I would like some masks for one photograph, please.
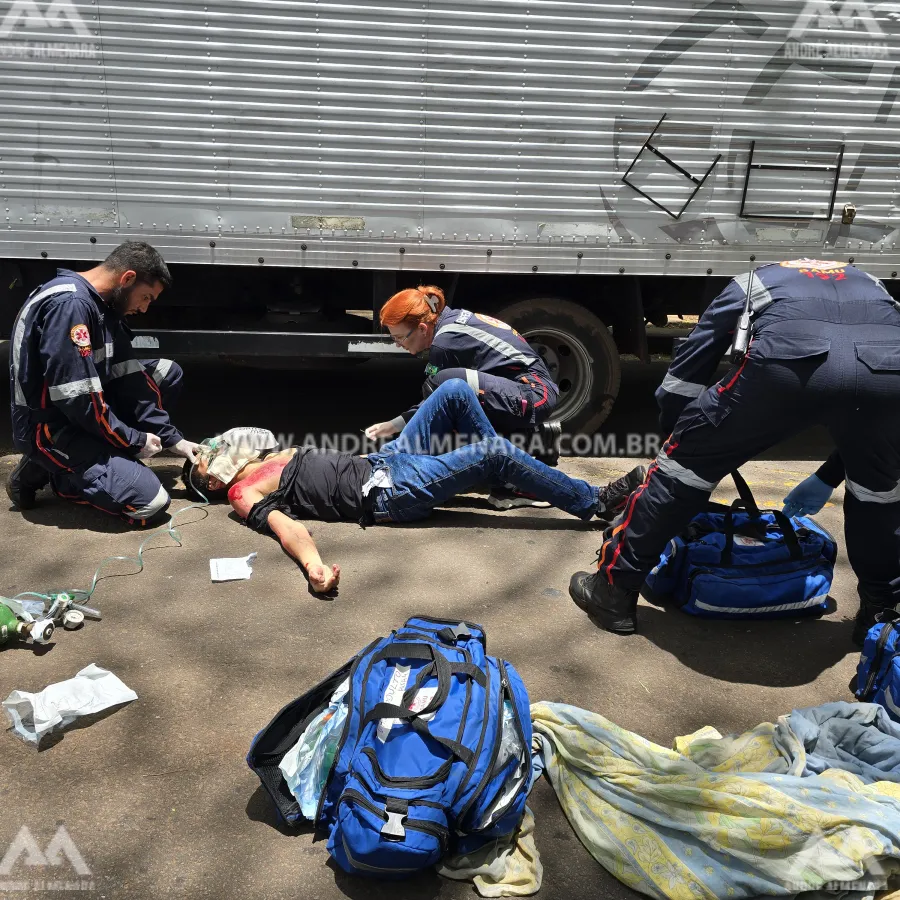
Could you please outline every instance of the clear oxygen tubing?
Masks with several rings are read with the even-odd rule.
[[[83,606],[91,598],[101,580],[101,573],[108,564],[114,561],[125,561],[134,563],[138,566],[137,571],[128,574],[134,575],[139,574],[144,568],[144,549],[147,543],[164,531],[172,538],[178,547],[183,546],[181,534],[175,524],[176,520],[185,513],[193,509],[205,509],[210,503],[209,499],[193,482],[194,463],[191,467],[189,475],[190,488],[201,497],[203,501],[191,503],[171,514],[167,523],[152,530],[144,539],[139,546],[136,556],[112,556],[104,558],[96,569],[89,589],[68,589],[64,590],[74,599],[73,608],[99,615],[97,611]],[[47,603],[52,603],[54,595],[29,591],[17,594],[13,599],[18,600],[26,598],[38,599]],[[58,591],[53,594],[63,593]]]

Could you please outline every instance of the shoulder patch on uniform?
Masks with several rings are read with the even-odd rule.
[[[830,261],[802,258],[800,259],[780,262],[780,266],[793,269],[810,278],[819,278],[823,280],[845,280],[847,264],[834,260]]]
[[[456,320],[456,324],[464,324],[472,317],[472,313],[467,310],[462,310],[459,314]]]
[[[508,324],[500,320],[493,317],[481,314],[476,314],[476,318],[486,323],[495,327],[507,330],[512,330]]]
[[[797,269],[803,269],[822,270],[829,271],[837,269],[845,269],[848,265],[842,261],[830,260],[832,261],[804,258],[785,261],[780,262],[781,267]]]
[[[70,338],[80,353],[83,358],[92,353],[91,338],[87,325],[82,323],[74,326],[70,329]]]

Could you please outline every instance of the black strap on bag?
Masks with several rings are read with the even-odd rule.
[[[748,485],[737,470],[731,473],[740,498],[732,503],[725,514],[724,525],[725,545],[721,555],[721,561],[723,565],[730,565],[732,561],[734,542],[734,511],[744,510],[755,520],[761,519],[762,514]],[[770,510],[784,537],[785,543],[793,560],[802,560],[803,553],[797,536],[790,519],[779,510]]]
[[[451,662],[429,643],[393,643],[386,646],[373,657],[372,664],[389,659],[416,659],[430,661],[426,668],[429,678],[432,674],[438,679],[438,688],[432,700],[421,710],[415,712],[407,707],[426,677],[420,671],[413,688],[404,693],[403,706],[382,702],[375,705],[365,716],[360,726],[360,731],[373,721],[389,718],[407,722],[417,733],[438,743],[469,766],[474,758],[474,753],[459,742],[432,733],[423,718],[441,707],[449,695],[453,675],[459,674],[471,678],[484,687],[486,683],[486,676],[479,668],[470,663]]]

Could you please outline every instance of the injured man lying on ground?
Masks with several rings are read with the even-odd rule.
[[[415,522],[428,516],[432,510],[454,496],[485,485],[506,484],[582,519],[612,519],[647,473],[642,465],[602,489],[548,467],[495,433],[474,393],[466,382],[455,378],[440,385],[421,406],[397,438],[366,457],[305,447],[277,450],[272,433],[257,429],[234,429],[239,447],[231,446],[226,435],[203,443],[197,467],[185,466],[185,484],[211,498],[225,490],[234,510],[256,531],[275,535],[289,554],[301,564],[314,591],[327,592],[339,583],[340,567],[325,565],[306,527],[298,520],[357,521],[362,525]]]

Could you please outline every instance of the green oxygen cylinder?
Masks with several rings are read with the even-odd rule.
[[[17,636],[18,632],[19,620],[13,611],[3,603],[0,603],[0,645],[6,644],[11,639]]]

